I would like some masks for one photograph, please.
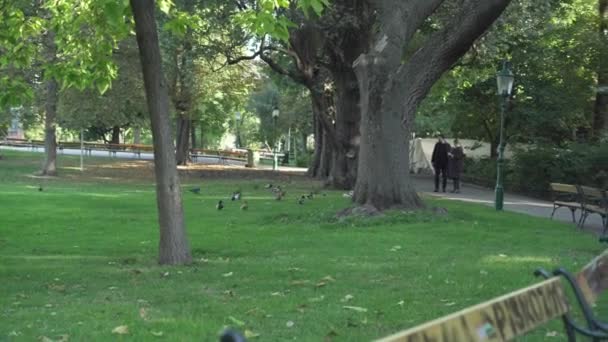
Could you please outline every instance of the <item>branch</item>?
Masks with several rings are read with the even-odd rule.
[[[296,82],[305,85],[308,83],[308,79],[300,72],[285,69],[285,68],[277,63],[268,56],[262,53],[259,58],[264,61],[271,69],[278,73],[289,77]]]
[[[374,49],[383,56],[384,59],[389,61],[389,65],[397,65],[400,61],[403,54],[404,48],[427,18],[433,14],[445,0],[427,0],[405,1],[399,1],[377,0],[377,4],[380,14],[379,22],[384,23],[382,29],[376,39]]]
[[[252,60],[260,56],[264,51],[268,49],[264,46],[265,40],[265,36],[264,36],[261,41],[258,49],[254,54],[247,56],[241,56],[234,59],[231,59],[227,57],[227,61],[226,64],[229,65],[233,65],[245,60]]]
[[[467,0],[460,11],[446,26],[443,30],[436,32],[429,37],[423,47],[413,54],[408,62],[400,67],[395,77],[400,83],[398,91],[402,91],[401,94],[408,94],[405,98],[408,108],[416,108],[429,91],[433,84],[461,57],[468,51],[476,39],[488,29],[507,7],[511,0]]]

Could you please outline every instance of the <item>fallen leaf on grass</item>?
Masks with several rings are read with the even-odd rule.
[[[233,272],[230,272],[222,274],[223,277],[231,277],[233,274]]]
[[[248,339],[256,338],[260,336],[260,334],[258,333],[256,333],[250,330],[246,329],[244,332],[244,337]]]
[[[497,256],[505,258],[508,256],[504,254],[500,254]]]
[[[362,312],[367,312],[367,309],[362,307],[352,306],[343,306],[344,309],[353,310],[353,311]]]
[[[398,302],[397,305],[402,306],[403,306],[405,302],[403,301],[405,300],[402,300]]]
[[[399,245],[395,245],[397,246],[394,246],[389,250],[393,252],[399,251],[402,247]]]
[[[558,335],[557,331],[549,331],[551,332],[547,332],[546,335],[548,337],[556,337]]]
[[[169,272],[165,272],[160,275],[163,277],[167,277],[171,274]]]
[[[148,320],[147,314],[147,310],[144,308],[140,308],[139,312],[140,318],[144,320]]]
[[[287,321],[286,323],[286,327],[290,328],[294,326],[296,324],[292,321]]]
[[[444,305],[448,306],[452,306],[456,304],[455,302],[449,302]]]
[[[322,281],[318,283],[314,286],[318,288],[326,286],[327,284],[328,283]]]
[[[310,300],[308,301],[314,302],[318,302],[323,301],[325,297],[323,296],[325,295],[321,295],[321,296],[308,299]]]
[[[309,281],[311,280],[295,280],[290,283],[291,286],[298,286],[305,285],[311,282]]]
[[[231,322],[240,327],[244,326],[245,324],[246,323],[232,316],[229,316],[228,318]]]
[[[336,281],[332,276],[328,275],[326,276],[320,280],[327,282],[334,282]]]
[[[165,334],[161,331],[150,331],[152,335],[157,337],[161,337]]]
[[[112,331],[113,334],[127,334],[129,333],[128,326],[126,325],[123,325],[115,327]]]
[[[354,297],[353,295],[349,294],[347,294],[343,299],[342,297],[341,302],[347,302],[353,299]]]
[[[275,292],[271,293],[271,296],[284,296],[284,293],[280,292]]]
[[[55,341],[45,336],[40,336],[38,340],[41,342],[53,342]]]

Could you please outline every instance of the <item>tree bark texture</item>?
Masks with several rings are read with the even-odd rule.
[[[189,143],[190,139],[190,124],[191,120],[184,114],[177,115],[177,121],[176,128],[177,126],[176,149],[176,159],[177,165],[187,165],[190,160],[190,147]]]
[[[190,122],[190,129],[191,147],[193,149],[197,148],[196,133],[196,121],[192,120]]]
[[[595,105],[594,108],[593,135],[599,137],[608,133],[608,0],[598,0],[599,24],[600,54],[597,79],[598,80]]]
[[[157,202],[160,230],[159,253],[159,264],[184,264],[192,262],[190,248],[186,234],[182,202],[180,182],[178,177],[169,114],[169,99],[167,85],[162,71],[161,58],[154,11],[154,0],[130,0],[135,22],[135,28],[140,54],[146,95],[151,121],[154,151]]]
[[[56,163],[57,157],[56,126],[57,110],[58,94],[59,90],[57,81],[51,77],[46,80],[45,117],[45,156],[41,172],[42,175],[46,175],[53,176],[57,175],[57,167]],[[49,30],[45,38],[46,59],[50,63],[56,60],[57,48],[54,40],[55,34],[52,30]]]
[[[46,88],[45,119],[45,158],[43,167],[41,173],[43,175],[55,176],[57,173],[56,161],[57,157],[56,126],[58,91],[58,83],[53,79],[48,79]]]
[[[349,190],[353,188],[355,184],[357,176],[357,164],[358,160],[360,132],[359,130],[360,124],[359,89],[356,76],[352,68],[340,70],[333,70],[335,89],[335,99],[334,99],[336,115],[335,124],[335,131],[337,144],[333,152],[333,164],[330,177],[333,187],[340,189]]]
[[[374,3],[379,29],[367,52],[359,57],[354,64],[358,80],[361,100],[361,140],[358,173],[353,200],[360,205],[370,205],[380,210],[396,207],[418,208],[423,205],[412,184],[409,174],[409,137],[416,111],[434,83],[466,52],[477,38],[493,23],[509,4],[510,0],[464,0],[459,10],[442,29],[431,34],[419,49],[405,60],[403,54],[415,33],[426,19],[434,13],[444,1],[440,0],[419,0],[413,1],[379,0]]]
[[[113,144],[120,144],[120,127],[118,126],[113,126],[111,134],[111,138],[110,143]]]

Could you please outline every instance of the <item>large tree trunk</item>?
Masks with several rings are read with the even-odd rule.
[[[422,202],[414,188],[410,178],[409,169],[409,128],[402,124],[402,100],[394,91],[391,87],[389,75],[381,72],[374,74],[370,72],[371,67],[362,66],[359,73],[361,100],[361,140],[357,181],[354,194],[354,201],[361,205],[370,205],[379,210],[387,209],[394,207],[418,208],[423,206]],[[362,63],[369,65],[369,61],[364,60]]]
[[[602,44],[600,46],[600,54],[598,70],[598,80],[596,98],[594,109],[593,134],[595,137],[599,137],[607,132],[608,132],[608,0],[598,0],[599,20],[599,38]]]
[[[190,119],[184,114],[178,115],[177,120],[176,158],[177,164],[180,165],[186,165],[190,160],[189,148],[190,130]]]
[[[110,144],[120,144],[120,127],[118,126],[113,126],[112,131],[111,137]]]
[[[359,96],[359,90],[356,77],[353,68],[333,72],[336,92],[335,100],[336,116],[335,124],[337,145],[333,153],[333,164],[330,177],[333,187],[340,189],[350,190],[354,187],[357,176],[357,166],[359,150],[359,133],[360,119]]]
[[[58,93],[58,83],[53,79],[49,79],[47,82],[45,110],[45,158],[43,167],[41,173],[43,175],[55,176],[57,174],[56,165],[57,153],[56,130],[56,124]]]
[[[162,65],[154,11],[154,0],[130,0],[135,22],[136,33],[140,54],[146,95],[151,121],[153,141],[157,199],[160,231],[159,252],[159,264],[183,264],[192,262],[190,250],[185,227],[181,195],[181,189],[176,166],[175,153],[169,116],[169,101],[167,85],[162,70]]]
[[[395,207],[419,208],[423,205],[412,184],[409,174],[409,143],[410,129],[414,121],[416,110],[433,85],[470,47],[473,43],[496,19],[511,0],[463,0],[460,7],[442,29],[431,34],[421,46],[404,62],[403,54],[422,24],[432,15],[443,2],[442,0],[380,0],[374,4],[379,28],[367,53],[360,56],[354,64],[359,84],[361,100],[361,139],[358,174],[353,201],[360,205],[370,205],[379,210]]]

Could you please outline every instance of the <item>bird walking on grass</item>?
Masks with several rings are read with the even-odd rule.
[[[248,203],[247,201],[243,201],[243,203],[240,207],[241,210],[248,210]]]
[[[286,192],[281,190],[275,193],[275,199],[279,201],[281,200],[285,197],[286,193]]]
[[[300,198],[299,200],[298,198],[298,204],[303,205],[305,201],[306,197],[307,196],[302,195]]]
[[[196,188],[192,188],[187,191],[189,191],[193,193],[194,194],[198,194],[196,195],[200,194],[201,188],[199,187],[194,187]]]
[[[239,191],[235,191],[237,192],[233,192],[233,195],[232,193],[231,200],[233,201],[242,199],[241,198],[241,192]]]
[[[217,210],[222,210],[224,207],[224,205],[222,200],[219,200],[219,201],[216,206]]]

